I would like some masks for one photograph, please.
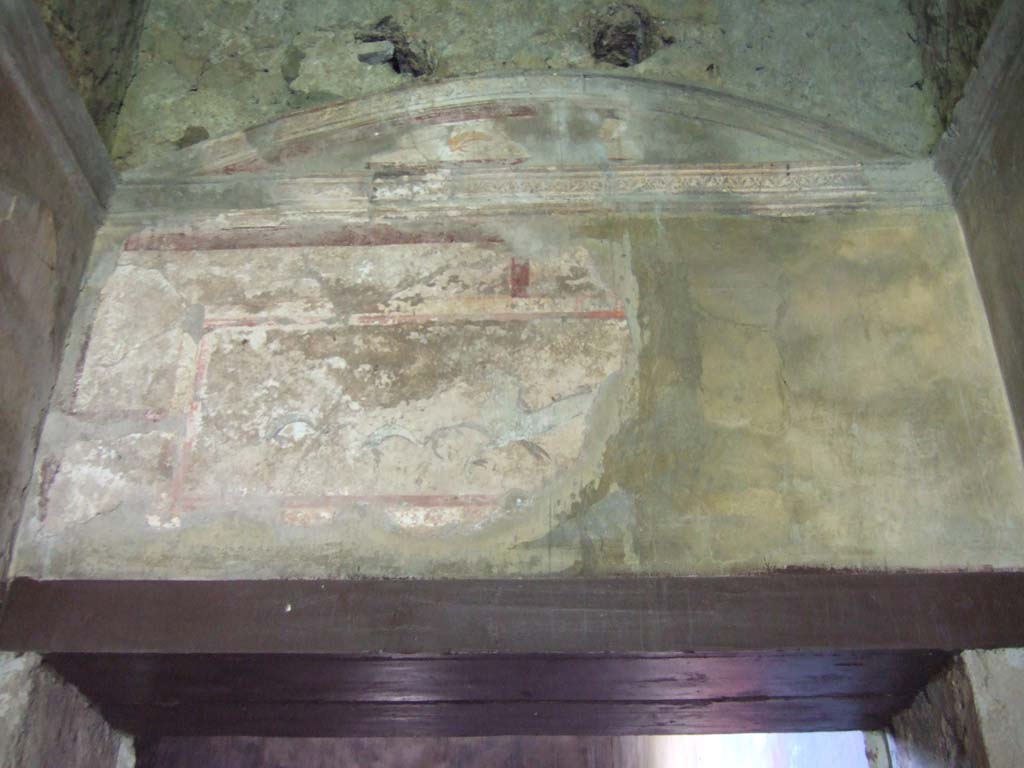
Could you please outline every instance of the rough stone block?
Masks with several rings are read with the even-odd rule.
[[[133,751],[128,738],[113,730],[74,687],[62,681],[52,670],[40,665],[39,657],[27,655],[0,654],[0,768],[23,768],[27,766],[60,766],[64,768],[129,768],[134,765]]]

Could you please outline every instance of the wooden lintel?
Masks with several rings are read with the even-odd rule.
[[[958,649],[1024,645],[1024,573],[913,573],[775,572],[739,577],[491,580],[245,581],[12,581],[0,631],[0,648],[43,653],[45,660],[90,697],[114,726],[141,735],[379,736],[384,735],[619,734],[861,729],[883,727]]]
[[[566,578],[484,580],[38,581],[18,577],[11,583],[0,631],[0,649],[49,653],[123,653],[490,654],[636,654],[698,652],[889,650],[953,650],[1024,645],[1024,572],[917,573],[781,572],[744,576],[677,578]]]

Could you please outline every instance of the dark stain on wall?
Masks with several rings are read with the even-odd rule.
[[[893,765],[897,768],[911,768],[928,765],[969,766],[976,768],[990,768],[975,704],[972,685],[962,660],[958,657],[945,671],[935,676],[925,689],[918,694],[913,704],[893,720],[892,727]]]
[[[954,107],[963,94],[964,85],[977,64],[979,52],[1003,0],[909,0],[909,6],[916,25],[916,42],[920,45],[924,71],[944,128],[950,124]],[[923,83],[914,83],[915,87],[925,87]]]
[[[64,61],[73,84],[81,96],[105,144],[111,146],[117,119],[128,86],[134,74],[143,20],[149,0],[100,0],[96,2],[81,2],[77,0],[34,0],[55,45]]]

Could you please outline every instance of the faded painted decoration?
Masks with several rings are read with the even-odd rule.
[[[211,507],[265,505],[279,509],[285,524],[320,525],[355,515],[380,527],[473,529],[520,507],[554,476],[563,478],[580,459],[591,409],[632,348],[622,303],[605,285],[591,256],[582,248],[517,261],[506,244],[493,237],[455,242],[419,241],[414,233],[374,231],[375,245],[330,245],[189,252],[181,261],[166,251],[126,250],[105,291],[74,400],[75,414],[105,419],[109,402],[119,402],[124,417],[160,422],[187,412],[186,438],[175,450],[167,487],[150,501],[150,524],[164,528]],[[80,461],[54,469],[47,504],[85,510],[89,500],[63,497],[89,487],[117,494],[115,475],[107,474],[92,446]],[[175,438],[156,432],[130,452],[137,457],[145,444],[160,452]],[[131,308],[144,295],[148,309],[146,323],[138,323]],[[146,493],[153,477],[142,474],[136,491]],[[89,505],[89,517],[107,510],[102,503]]]
[[[40,577],[418,577],[738,573],[783,566],[954,568],[1019,566],[1024,533],[1024,474],[988,330],[954,215],[930,168],[901,160],[872,140],[766,106],[696,89],[601,77],[540,75],[451,82],[306,112],[239,134],[212,139],[127,175],[101,240],[38,460],[14,573]]]

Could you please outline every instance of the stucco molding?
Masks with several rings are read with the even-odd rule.
[[[942,181],[927,161],[884,161],[873,163],[770,163],[747,165],[677,166],[623,166],[613,170],[452,167],[367,170],[332,176],[287,177],[257,175],[165,180],[126,181],[119,189],[111,209],[112,223],[167,228],[186,226],[247,227],[279,224],[315,216],[338,221],[363,222],[376,219],[415,219],[431,215],[526,213],[542,210],[560,214],[637,209],[795,216],[884,208],[946,207],[948,200]]]

